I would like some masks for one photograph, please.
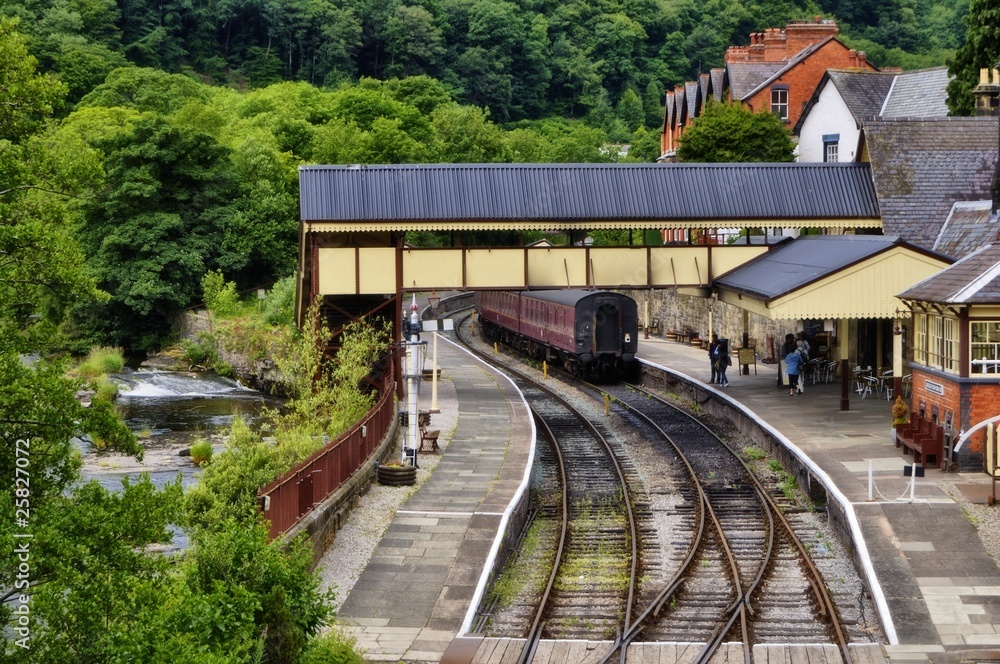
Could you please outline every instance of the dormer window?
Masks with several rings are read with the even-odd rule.
[[[787,85],[776,85],[771,88],[771,113],[777,115],[785,122],[789,122],[789,103],[788,94],[789,90]]]

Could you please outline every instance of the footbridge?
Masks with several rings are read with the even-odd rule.
[[[707,296],[714,279],[770,251],[772,244],[751,244],[749,232],[741,244],[701,244],[714,228],[747,229],[815,228],[835,233],[881,228],[881,218],[868,164],[672,164],[668,165],[512,164],[300,166],[300,249],[296,311],[300,325],[309,306],[318,301],[334,328],[362,315],[389,318],[398,330],[409,292],[584,287],[615,289],[676,289]],[[589,231],[617,229],[642,232],[653,229],[670,242],[591,246],[585,240]],[[565,246],[524,245],[525,231],[561,231],[569,236]]]

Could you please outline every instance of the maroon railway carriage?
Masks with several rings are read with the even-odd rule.
[[[607,291],[566,289],[538,291],[478,291],[475,300],[484,335],[491,341],[498,341],[517,349],[536,359],[564,368],[574,374],[603,379],[618,379],[628,373],[635,359],[638,337],[638,316],[636,302],[627,296]]]

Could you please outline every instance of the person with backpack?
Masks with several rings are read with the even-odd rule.
[[[785,356],[784,360],[790,388],[789,396],[793,396],[796,392],[803,363],[802,355],[796,347]]]
[[[796,341],[796,351],[800,356],[801,360],[801,364],[799,372],[799,379],[797,383],[797,390],[799,394],[804,394],[805,372],[809,362],[808,347],[802,340]]]

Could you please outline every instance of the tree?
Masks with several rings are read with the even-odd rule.
[[[461,106],[457,104],[441,105],[433,113],[432,120],[441,145],[440,158],[447,163],[486,163],[507,161],[507,154],[503,138],[503,133],[496,125],[489,121],[486,114],[481,109],[471,106]]]
[[[629,132],[634,132],[644,125],[644,113],[642,101],[632,88],[628,88],[622,95],[615,110],[618,117],[625,125]]]
[[[221,241],[215,210],[231,200],[232,192],[226,162],[229,152],[208,135],[186,128],[173,126],[157,116],[145,113],[126,131],[109,137],[97,145],[106,155],[107,186],[90,207],[78,232],[92,273],[111,297],[110,302],[82,313],[89,326],[116,343],[139,349],[156,348],[166,332],[173,315],[196,300],[202,275],[215,263]]]
[[[755,113],[738,103],[717,103],[710,101],[703,112],[682,135],[677,152],[678,161],[722,163],[733,162],[790,162],[794,160],[794,146],[789,133],[779,117],[765,111]]]
[[[390,76],[408,76],[433,73],[438,69],[440,59],[445,53],[442,30],[435,24],[434,16],[425,8],[420,6],[398,6],[389,20],[386,29],[387,44],[385,48],[390,59],[384,71]]]
[[[949,111],[955,115],[972,115],[975,110],[975,100],[971,91],[978,85],[980,69],[992,69],[997,67],[997,63],[1000,58],[1000,4],[995,0],[970,0],[968,14],[966,18],[967,30],[964,43],[955,54],[954,60],[950,62],[948,72],[952,77],[947,86]]]

